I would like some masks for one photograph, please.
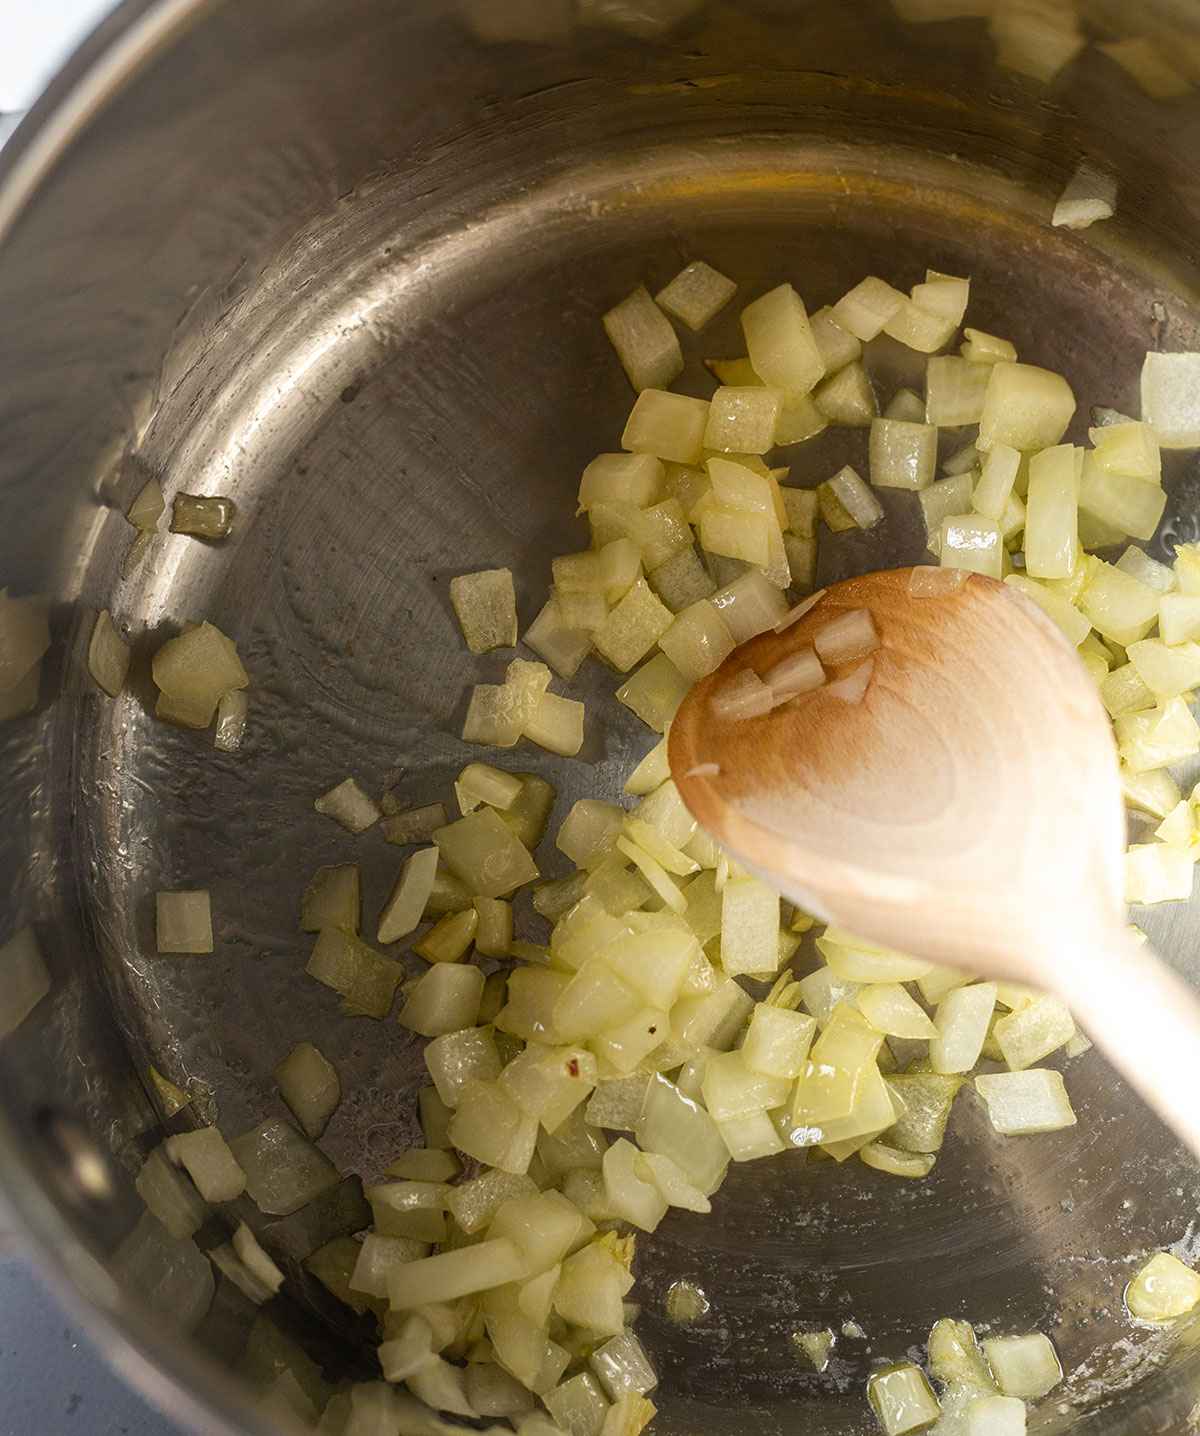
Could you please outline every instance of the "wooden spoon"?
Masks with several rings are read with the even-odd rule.
[[[741,862],[816,916],[884,945],[984,975],[1018,980],[1057,992],[1140,1094],[1200,1154],[1200,1000],[1127,927],[1123,896],[1124,811],[1110,724],[1093,684],[1065,637],[1037,607],[1007,585],[973,574],[961,582],[928,568],[885,571],[835,584],[789,628],[763,633],[742,646],[688,694],[670,729],[669,765],[682,797],[701,824]],[[831,620],[856,608],[870,611],[881,643],[876,652],[831,671],[834,682],[869,661],[870,679],[859,701],[845,701],[827,685],[760,716],[733,720],[717,716],[710,700],[743,670],[761,675],[808,645]]]

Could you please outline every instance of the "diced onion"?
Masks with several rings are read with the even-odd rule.
[[[827,374],[832,374],[860,358],[862,351],[861,341],[837,324],[831,316],[831,307],[825,306],[810,315],[810,324],[813,336],[823,360]]]
[[[229,1145],[234,1158],[245,1174],[245,1193],[266,1214],[288,1216],[340,1182],[337,1170],[324,1154],[286,1121],[271,1119],[232,1140]]]
[[[880,641],[871,612],[865,609],[856,609],[845,612],[816,631],[813,641],[816,652],[824,664],[837,666],[868,655],[880,648]]]
[[[993,521],[980,515],[964,514],[942,518],[938,548],[940,565],[945,568],[977,573],[995,579],[1001,579],[1004,554],[1002,536],[999,526]]]
[[[857,284],[832,307],[829,318],[839,327],[864,342],[876,338],[890,319],[900,311],[906,302],[906,296],[879,278],[870,276]]]
[[[832,424],[848,427],[868,427],[879,412],[874,390],[864,367],[860,362],[853,362],[821,381],[813,392],[813,402],[820,413]]]
[[[273,1074],[284,1100],[310,1138],[318,1139],[341,1100],[341,1085],[336,1069],[313,1044],[305,1042],[296,1045],[284,1060],[276,1066]]]
[[[751,363],[765,384],[793,393],[808,394],[825,372],[825,363],[810,326],[803,302],[790,284],[782,284],[742,310],[741,323]]]
[[[126,512],[127,521],[144,535],[156,531],[158,521],[165,509],[165,502],[160,485],[156,479],[151,479],[146,482],[132,502]]]
[[[1038,1400],[1062,1382],[1063,1375],[1061,1365],[1050,1338],[1041,1333],[1035,1332],[1020,1336],[987,1338],[982,1343],[982,1348],[1002,1393],[1008,1396],[1029,1400]]]
[[[1173,1320],[1193,1310],[1200,1302],[1200,1276],[1171,1253],[1160,1252],[1152,1256],[1125,1289],[1125,1302],[1131,1314],[1142,1320],[1158,1322]]]
[[[956,568],[947,568],[919,565],[912,569],[908,583],[908,593],[914,597],[945,597],[960,590],[968,578],[967,570]]]
[[[180,492],[174,496],[170,526],[171,533],[190,535],[213,541],[224,539],[231,532],[235,513],[235,505],[230,498],[219,496],[196,496]]]
[[[124,686],[131,658],[131,650],[118,634],[108,610],[104,609],[98,614],[88,649],[88,664],[89,672],[100,688],[112,697],[118,696]]]
[[[743,387],[722,385],[712,397],[703,441],[705,449],[746,454],[765,454],[773,447],[781,402],[780,391],[763,387]]]
[[[406,859],[380,917],[376,940],[383,944],[390,944],[414,931],[420,922],[433,887],[440,851],[435,845],[420,850]]]
[[[658,385],[645,388],[635,403],[622,435],[622,447],[630,452],[651,454],[663,460],[683,464],[695,464],[700,460],[703,448],[703,439],[708,417],[708,402],[668,392]]]
[[[1019,363],[999,363],[991,366],[976,445],[982,451],[990,450],[997,442],[1021,451],[1041,450],[1059,443],[1075,411],[1075,396],[1062,375],[1033,366]]]
[[[923,399],[912,390],[907,388],[900,388],[893,396],[883,413],[883,418],[912,423],[925,423],[925,405]]]
[[[774,705],[773,691],[750,669],[745,669],[724,684],[710,699],[710,705],[715,716],[724,721],[740,721],[769,713]]]
[[[1009,1136],[1054,1131],[1075,1125],[1077,1120],[1069,1100],[1061,1073],[1047,1069],[1030,1069],[1022,1072],[981,1075],[974,1079],[975,1088],[986,1104],[989,1118],[996,1131]]]
[[[800,602],[788,611],[778,624],[774,624],[774,632],[779,633],[784,632],[819,603],[826,593],[827,589],[821,589]]]
[[[671,324],[643,286],[639,286],[627,298],[603,315],[603,327],[634,389],[638,391],[664,389],[678,377],[684,366],[679,341]]]
[[[655,296],[656,303],[669,314],[678,319],[694,332],[701,330],[731,300],[737,289],[737,283],[702,261],[694,261],[689,264]]]
[[[858,528],[865,530],[872,528],[883,518],[883,508],[865,483],[853,468],[846,466],[820,487],[830,491]]]
[[[919,1430],[936,1420],[941,1414],[941,1408],[923,1372],[910,1362],[875,1372],[869,1379],[867,1387],[868,1399],[886,1436],[901,1436]]]
[[[869,463],[871,483],[878,487],[889,487],[919,491],[932,482],[935,474],[937,453],[937,428],[930,424],[880,418],[872,421],[869,445]]]
[[[156,895],[156,944],[159,952],[187,954],[212,953],[213,947],[210,896],[207,890],[161,891]]]
[[[764,676],[764,680],[771,689],[776,702],[782,702],[820,687],[825,681],[825,674],[821,663],[812,649],[806,648],[788,657],[772,667]]]
[[[348,777],[334,788],[315,800],[313,806],[317,812],[331,817],[349,831],[356,834],[368,830],[382,815],[377,804],[363,790],[353,777]]]
[[[758,572],[749,571],[712,596],[712,602],[725,622],[736,644],[741,644],[781,622],[787,610],[787,604],[779,590]]]
[[[239,690],[229,690],[218,701],[214,734],[214,747],[221,752],[236,752],[242,744],[248,715],[248,699],[246,694]]]

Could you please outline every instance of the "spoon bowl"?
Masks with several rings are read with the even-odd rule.
[[[1142,1094],[1200,1152],[1200,1113],[1187,1110],[1200,1068],[1200,1003],[1127,928],[1123,902],[1124,813],[1112,731],[1095,686],[1063,633],[1024,595],[988,577],[905,567],[831,585],[794,623],[751,639],[691,691],[672,724],[668,749],[672,774],[689,809],[736,859],[814,915],[874,942],[987,976],[1016,979],[1058,992]],[[753,717],[723,717],[720,696],[749,669],[763,679],[783,661],[817,644],[833,620],[862,609],[871,615],[878,645],[828,670],[829,683]]]

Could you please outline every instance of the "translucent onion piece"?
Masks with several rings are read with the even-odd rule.
[[[857,284],[832,307],[829,317],[834,324],[865,342],[878,336],[888,321],[902,309],[907,297],[878,277],[870,276]]]
[[[923,1429],[941,1416],[941,1408],[923,1372],[910,1362],[876,1372],[868,1380],[867,1393],[869,1402],[886,1436],[900,1436]]]
[[[173,500],[172,515],[169,529],[172,533],[189,535],[213,541],[224,539],[231,532],[235,514],[234,500],[220,496],[196,496],[178,492]]]
[[[627,671],[643,658],[671,626],[674,617],[643,580],[639,578],[610,612],[602,627],[593,635],[596,650],[619,671]]]
[[[968,574],[966,570],[957,568],[937,568],[921,565],[913,568],[908,583],[908,591],[912,597],[944,597],[959,590],[966,581]]]
[[[331,817],[352,833],[361,833],[371,827],[382,816],[379,807],[364,791],[353,777],[349,777],[313,802],[317,812]]]
[[[1051,221],[1053,226],[1080,229],[1112,216],[1115,210],[1117,187],[1115,178],[1084,161],[1076,170],[1056,201]]]
[[[1057,579],[1070,577],[1077,563],[1078,535],[1077,507],[1078,503],[1081,454],[1073,445],[1059,445],[1036,454],[1030,461],[1024,548],[1026,572],[1032,578]]]
[[[208,1127],[168,1138],[164,1146],[170,1160],[186,1169],[204,1200],[212,1202],[233,1201],[246,1188],[246,1175],[235,1159],[230,1147],[215,1127]]]
[[[104,609],[98,614],[89,645],[87,662],[90,674],[101,689],[112,697],[118,696],[124,686],[130,664],[131,650],[118,634],[108,610]]]
[[[211,953],[213,949],[210,897],[207,890],[160,892],[156,894],[156,944],[158,952],[188,954]]]
[[[580,509],[586,511],[598,503],[627,502],[642,507],[654,503],[662,491],[665,474],[662,461],[651,455],[621,453],[600,455],[585,468],[580,485],[578,500]]]
[[[986,392],[992,370],[990,366],[974,364],[959,356],[934,356],[927,363],[925,423],[940,427],[958,427],[981,422]]]
[[[714,594],[711,600],[725,622],[737,645],[780,623],[787,611],[787,604],[779,590],[760,573],[751,570]]]
[[[817,511],[817,495],[815,490],[790,488],[781,488],[780,493],[787,519],[787,528],[796,536],[802,538],[813,538],[815,534],[815,523]]]
[[[977,329],[966,327],[964,331],[965,341],[959,348],[962,356],[974,363],[992,364],[999,362],[1015,362],[1018,356],[1015,346],[1009,341]]]
[[[1075,411],[1075,396],[1062,375],[1033,366],[1019,363],[1002,363],[991,366],[977,443],[979,449],[986,452],[999,442],[1021,451],[1041,450],[1059,443]]]
[[[915,301],[920,292],[922,297],[936,286],[934,284],[914,286],[912,296],[885,325],[884,332],[897,341],[921,353],[931,354],[942,348],[952,337],[957,327],[957,320],[934,312]]]
[[[232,690],[223,694],[218,701],[214,734],[214,747],[221,752],[236,752],[242,745],[248,713],[248,697],[243,691]]]
[[[965,1080],[959,1076],[930,1073],[903,1073],[887,1077],[888,1087],[903,1109],[902,1114],[886,1134],[889,1142],[906,1151],[921,1154],[934,1154],[941,1150],[948,1121],[956,1097]]]
[[[160,485],[156,479],[149,479],[141,489],[126,511],[126,516],[129,523],[143,534],[154,532],[165,507],[165,502]]]
[[[1189,850],[1158,842],[1131,846],[1126,852],[1125,883],[1125,900],[1130,903],[1147,904],[1169,901],[1188,901],[1192,895],[1195,869],[1194,854]]]
[[[1061,1074],[1047,1069],[1030,1069],[1025,1071],[976,1076],[974,1082],[976,1089],[987,1105],[989,1118],[996,1131],[1009,1135],[1018,1135],[1059,1130],[1076,1124],[1076,1118],[1068,1098]]]
[[[747,454],[766,454],[774,445],[776,428],[782,397],[777,390],[761,387],[745,387],[721,385],[712,397],[703,441],[706,449]]]
[[[911,389],[901,388],[895,394],[884,411],[883,418],[912,423],[925,423],[925,405],[923,399]]]
[[[820,414],[832,424],[848,427],[867,427],[878,414],[878,407],[873,387],[862,364],[855,361],[821,381],[813,393],[813,401]]]
[[[173,1166],[166,1154],[165,1146],[154,1150],[145,1161],[135,1180],[135,1188],[148,1209],[174,1239],[180,1241],[190,1238],[200,1229],[208,1215],[209,1209],[191,1182]]]
[[[810,315],[811,331],[825,365],[825,373],[832,374],[859,359],[862,352],[862,342],[837,324],[831,316],[831,308],[826,306]]]
[[[1039,1332],[1020,1336],[988,1338],[981,1343],[983,1351],[1003,1395],[1036,1401],[1062,1382],[1063,1373],[1057,1354],[1049,1338]]]
[[[611,1400],[615,1401],[629,1393],[645,1395],[656,1388],[658,1378],[643,1347],[632,1332],[626,1331],[597,1348],[589,1357],[589,1364]]]
[[[481,654],[496,648],[515,646],[517,638],[517,620],[512,572],[505,567],[451,578],[449,589],[450,599],[468,647],[472,653]]]
[[[336,1070],[317,1048],[308,1042],[296,1045],[284,1060],[275,1067],[273,1074],[284,1100],[310,1138],[315,1139],[321,1136],[329,1119],[341,1101],[341,1086]]]
[[[751,669],[745,669],[723,685],[710,699],[710,705],[715,717],[723,721],[740,721],[769,713],[774,705],[773,691]]]
[[[843,613],[818,630],[813,639],[815,650],[824,664],[837,666],[865,656],[877,650],[880,646],[879,637],[870,610],[856,609]]]
[[[805,649],[791,655],[772,667],[764,676],[764,680],[771,689],[777,704],[822,686],[825,680],[825,672],[813,649]]]
[[[659,638],[659,646],[682,675],[693,683],[715,671],[735,647],[734,639],[718,609],[709,600],[701,600],[678,614],[668,630]]]
[[[313,875],[300,901],[300,932],[320,932],[324,928],[344,928],[348,932],[359,932],[360,895],[359,874],[356,864],[348,863],[338,867],[319,867]]]
[[[852,467],[846,466],[826,482],[830,491],[858,528],[865,530],[872,528],[883,518],[883,509],[866,484]]]
[[[747,306],[741,313],[741,323],[751,364],[764,383],[791,393],[808,394],[825,373],[825,363],[810,326],[803,302],[790,284],[783,284]]]
[[[415,930],[420,921],[433,888],[439,857],[439,847],[433,846],[418,851],[405,860],[395,884],[381,914],[376,939],[383,944],[395,942]]]
[[[537,878],[538,870],[527,850],[495,811],[485,808],[464,817],[435,832],[434,839],[443,859],[453,872],[466,883],[471,892],[490,897],[504,897],[520,886]]]
[[[1159,443],[1163,448],[1192,448],[1200,446],[1200,353],[1163,353],[1151,352],[1146,355],[1141,376],[1141,418],[1153,429]]]
[[[563,1262],[562,1276],[553,1301],[555,1311],[565,1320],[605,1336],[618,1336],[624,1332],[623,1298],[633,1284],[627,1269],[604,1242],[594,1241]]]
[[[833,1331],[827,1328],[816,1332],[793,1332],[791,1338],[793,1342],[804,1354],[818,1374],[827,1368],[831,1352],[835,1342],[835,1337]]]
[[[940,565],[944,568],[978,573],[997,580],[1002,577],[1004,558],[1003,539],[999,525],[993,521],[980,515],[964,514],[942,518],[938,547]]]
[[[512,1242],[504,1238],[482,1242],[460,1250],[443,1252],[398,1266],[389,1275],[387,1296],[392,1309],[410,1309],[434,1302],[450,1301],[477,1292],[488,1290],[523,1276],[524,1264],[520,1252]]]
[[[233,1250],[244,1265],[271,1294],[277,1293],[283,1285],[284,1274],[261,1246],[251,1230],[244,1222],[240,1222],[232,1238]]]
[[[623,449],[636,453],[648,453],[666,461],[684,464],[697,464],[701,458],[709,405],[706,401],[667,392],[660,386],[650,386],[641,393],[632,410],[621,439]]]
[[[523,636],[523,642],[547,662],[561,678],[568,680],[574,677],[583,661],[591,650],[591,638],[589,634],[569,629],[563,622],[556,601],[552,596]],[[468,737],[464,729],[468,741],[487,741],[480,738]]]
[[[288,1123],[279,1119],[270,1119],[229,1143],[232,1154],[245,1173],[245,1191],[264,1213],[286,1216],[306,1205],[328,1189],[338,1184],[339,1174],[328,1158]]]
[[[994,983],[981,983],[955,989],[947,994],[937,1008],[934,1019],[938,1034],[930,1042],[930,1059],[934,1071],[942,1074],[968,1072],[977,1062],[996,1002],[996,987]]]
[[[439,963],[430,968],[413,987],[397,1019],[401,1025],[426,1037],[434,1037],[475,1025],[484,983],[484,974],[473,966]]]
[[[1188,1313],[1200,1303],[1200,1276],[1175,1256],[1166,1252],[1158,1252],[1141,1268],[1125,1290],[1125,1302],[1131,1314],[1142,1320],[1158,1322],[1173,1320]]]
[[[913,423],[890,419],[875,419],[871,426],[869,448],[870,483],[878,487],[890,487],[919,491],[932,482],[936,468],[937,446],[937,428],[927,423]]]
[[[633,796],[644,796],[670,777],[666,739],[661,739],[640,762],[626,780],[624,786],[624,792]]]
[[[664,652],[656,654],[616,691],[616,697],[654,731],[662,733],[677,711],[691,686]]]
[[[737,283],[702,261],[694,261],[689,264],[655,296],[656,303],[669,314],[678,319],[694,332],[701,330],[731,300],[737,289]]]
[[[673,327],[643,285],[602,316],[604,329],[631,384],[639,393],[645,390],[664,389],[678,377],[684,366],[681,349]]]
[[[716,591],[716,584],[703,565],[694,547],[688,546],[677,551],[648,575],[650,586],[667,607],[677,614],[696,602],[710,597]]]

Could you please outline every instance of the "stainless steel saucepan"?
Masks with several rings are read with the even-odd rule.
[[[2,941],[31,926],[52,978],[50,994],[0,1044],[0,1187],[44,1269],[84,1312],[113,1359],[159,1402],[207,1432],[265,1431],[238,1376],[254,1312],[201,1255],[230,1215],[182,1245],[147,1227],[131,1178],[161,1134],[217,1117],[227,1135],[283,1115],[271,1070],[298,1039],[311,1038],[338,1064],[346,1096],[322,1145],[344,1173],[370,1178],[416,1133],[413,1094],[424,1073],[419,1043],[395,1024],[335,1018],[327,990],[305,978],[297,900],[314,866],[345,859],[341,832],[312,811],[312,798],[348,773],[425,801],[442,797],[468,752],[458,739],[466,690],[481,671],[459,641],[446,595],[451,575],[509,564],[525,623],[540,605],[552,555],[580,545],[569,512],[581,465],[613,444],[631,397],[598,318],[638,282],[661,285],[690,257],[705,257],[751,292],[787,277],[815,307],[867,272],[915,283],[927,266],[973,277],[972,321],[1071,377],[1082,402],[1134,410],[1145,349],[1198,349],[1200,4],[1179,0],[341,0],[127,0],[69,63],[0,158],[0,583],[51,598],[52,642],[35,711],[2,725]],[[873,1430],[862,1389],[873,1362],[901,1358],[946,1314],[1000,1331],[1050,1331],[1068,1374],[1032,1429],[1179,1436],[1200,1396],[1197,1331],[1134,1329],[1121,1290],[1147,1251],[1197,1238],[1200,1172],[1092,1050],[1069,1069],[1079,1127],[1053,1138],[997,1142],[968,1102],[929,1183],[782,1159],[733,1169],[712,1218],[676,1215],[640,1247],[641,1328],[662,1374],[658,1432],[849,1433]],[[237,756],[154,719],[147,655],[191,618],[209,618],[236,638],[254,682],[248,739]],[[351,1179],[318,1211],[282,1220],[239,1208],[289,1270],[271,1318],[335,1380],[371,1372],[363,1328],[299,1264],[325,1234],[361,1225],[361,1199]],[[646,737],[599,674],[580,685],[594,719],[584,763],[528,757],[558,787],[558,817],[577,796],[614,793]],[[125,506],[150,475],[174,492],[232,496],[238,527],[223,546],[165,534],[127,575]],[[211,888],[218,938],[211,958],[159,959],[152,940],[154,891]],[[1080,233],[1050,228],[1052,200],[1083,158],[1117,177],[1117,217]],[[83,654],[99,606],[135,637],[135,681],[115,704],[87,678]],[[897,512],[882,539],[840,536],[823,547],[821,580],[919,555],[918,528]],[[1200,535],[1200,494],[1185,454],[1169,467],[1170,506],[1155,552]],[[1166,908],[1140,918],[1162,952],[1197,978],[1197,910]],[[796,1359],[792,1330],[855,1322],[824,1377]],[[704,1288],[710,1313],[686,1328],[667,1320],[664,1294],[680,1278]],[[357,848],[371,902],[381,902],[399,855],[379,840]],[[842,461],[835,439],[797,450],[793,478],[815,483]],[[151,1065],[189,1092],[192,1104],[165,1121],[147,1075]],[[705,336],[708,353],[740,353],[733,309]],[[906,372],[884,353],[877,377],[893,386]],[[260,1331],[251,1367],[262,1376],[270,1355]],[[707,393],[698,360],[683,386]]]

